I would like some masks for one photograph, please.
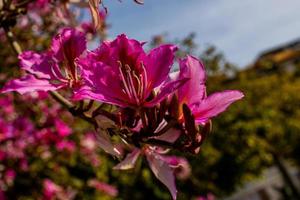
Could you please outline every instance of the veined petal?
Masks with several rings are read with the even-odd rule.
[[[76,101],[86,99],[94,100],[111,104],[117,105],[123,107],[129,106],[126,103],[118,99],[114,99],[113,97],[104,95],[101,91],[95,92],[91,89],[87,87],[83,87],[76,91],[75,90],[75,94],[72,97],[72,99]]]
[[[122,90],[121,85],[121,81],[119,75],[111,69],[111,67],[101,62],[91,63],[89,66],[82,65],[82,76],[86,83],[84,87],[75,92],[74,100],[78,100],[83,98],[87,98],[105,102],[117,105],[124,107],[128,101],[127,97]]]
[[[171,81],[163,85],[158,94],[155,98],[150,101],[145,103],[144,106],[148,107],[152,107],[159,103],[160,102],[164,99],[169,95],[173,93],[180,87],[188,81],[187,77],[182,79],[176,80],[175,81]]]
[[[71,28],[64,28],[59,34],[54,37],[51,44],[51,48],[53,55],[58,61],[62,61],[66,59],[67,59],[68,62],[73,62],[75,58],[79,57],[83,52],[86,48],[86,40],[84,34],[75,29]]]
[[[193,113],[195,117],[195,121],[198,123],[204,123],[212,117],[216,116],[227,109],[227,107],[233,103],[234,102],[243,98],[244,96],[245,95],[241,92],[236,90],[230,90],[226,91],[214,93],[203,100],[198,104],[195,104],[191,106],[192,113]]]
[[[140,149],[134,149],[132,152],[127,154],[125,159],[118,164],[114,167],[113,168],[113,169],[120,170],[128,170],[134,168],[137,160],[139,157],[141,153]]]
[[[150,51],[150,53],[149,53],[144,61],[145,68],[147,73],[147,78],[149,81],[148,86],[148,90],[152,91],[151,90],[156,87],[163,83],[167,78],[173,63],[174,59],[174,54],[177,49],[177,47],[173,45],[162,45]]]
[[[172,169],[166,161],[158,154],[150,150],[148,151],[146,151],[146,157],[148,161],[150,168],[156,177],[158,179],[168,188],[171,194],[173,199],[176,200],[177,192],[175,181],[174,173]]]
[[[187,58],[180,60],[179,65],[180,63],[180,71],[179,78],[189,78],[190,80],[180,88],[178,90],[178,98],[180,103],[185,103],[189,105],[190,105],[197,102],[201,102],[201,101],[206,95],[206,89],[205,85],[206,77],[205,70],[204,66],[202,62],[196,58],[191,56],[187,56]]]
[[[43,53],[39,54],[31,51],[25,51],[19,55],[20,63],[22,69],[27,71],[32,74],[36,75],[38,78],[49,79],[53,77],[53,70],[58,77],[59,75],[59,78],[63,78],[63,77],[60,72],[57,65],[52,59],[52,58],[45,53]]]
[[[23,94],[27,92],[40,91],[53,91],[61,88],[65,86],[65,84],[59,84],[55,85],[49,82],[49,80],[45,79],[38,79],[36,78],[32,75],[26,75],[26,76],[19,79],[15,79],[10,81],[2,88],[1,93],[16,91],[20,93],[21,94]]]

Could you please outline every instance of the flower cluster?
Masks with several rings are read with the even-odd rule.
[[[2,92],[16,91],[22,94],[33,91],[41,91],[66,90],[71,91],[71,101],[89,101],[88,109],[79,109],[75,111],[85,113],[98,131],[98,139],[100,147],[114,156],[122,157],[115,143],[111,142],[111,137],[117,137],[121,143],[126,146],[125,150],[129,152],[123,161],[113,168],[123,170],[133,168],[139,157],[145,156],[154,175],[164,184],[168,187],[173,198],[176,199],[176,190],[174,174],[178,168],[187,165],[185,160],[167,155],[168,150],[173,149],[198,154],[201,145],[211,129],[211,119],[227,109],[229,105],[243,97],[243,92],[232,90],[219,92],[207,95],[205,83],[206,79],[205,69],[203,63],[192,55],[179,60],[179,70],[171,73],[177,47],[173,45],[162,45],[146,53],[143,48],[144,43],[133,39],[128,39],[126,35],[122,34],[112,41],[105,41],[96,49],[92,51],[86,51],[86,41],[83,33],[71,28],[65,28],[52,40],[51,47],[48,51],[41,53],[27,51],[19,55],[22,69],[30,73],[18,79],[8,82],[2,90]],[[98,103],[97,107],[92,106],[94,100]],[[107,109],[107,105],[111,105],[112,109]]]
[[[94,132],[87,132],[78,136],[74,132],[65,122],[67,118],[68,122],[74,120],[72,116],[62,108],[56,104],[50,107],[46,102],[47,94],[36,92],[22,96],[22,100],[27,102],[25,107],[26,113],[17,111],[12,101],[19,101],[10,94],[0,97],[0,178],[0,199],[13,198],[10,193],[19,192],[14,190],[18,187],[18,183],[22,182],[26,179],[24,186],[27,187],[31,180],[34,179],[34,185],[42,184],[42,189],[36,188],[36,198],[45,200],[58,199],[64,200],[67,199],[73,199],[77,197],[78,189],[61,181],[45,171],[54,170],[56,174],[61,175],[60,171],[62,171],[71,166],[70,161],[77,157],[83,159],[80,164],[84,163],[90,169],[95,170],[101,166],[100,156],[97,152],[97,143]],[[88,179],[86,186],[90,188],[112,197],[116,196],[118,192],[115,187],[101,181],[98,178],[94,177]],[[66,176],[64,173],[64,177],[69,179],[76,178],[73,174]],[[35,167],[42,162],[41,168]],[[60,161],[59,155],[63,157],[63,161]],[[38,116],[40,112],[45,113],[41,116]],[[32,179],[32,175],[38,176]],[[54,162],[56,166],[51,166]],[[62,117],[66,118],[63,121]]]

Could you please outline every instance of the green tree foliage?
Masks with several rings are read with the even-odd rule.
[[[228,62],[221,53],[217,51],[215,47],[209,45],[199,56],[205,64],[208,76],[208,91],[220,91],[225,89],[237,89],[245,92],[245,98],[241,101],[230,107],[227,112],[219,116],[213,120],[213,128],[212,133],[205,142],[199,155],[189,157],[192,168],[192,176],[185,182],[181,182],[181,186],[180,191],[184,191],[186,198],[190,198],[190,194],[206,194],[210,192],[218,196],[226,196],[237,190],[241,185],[255,179],[259,178],[263,170],[275,164],[274,159],[274,155],[278,156],[293,164],[299,163],[300,120],[300,89],[299,64],[295,63],[291,63],[289,67],[283,64],[277,65],[267,62],[261,63],[259,67],[250,66],[246,68],[239,68]],[[178,43],[179,46],[184,46],[185,51],[178,54],[181,56],[195,50],[194,34],[189,36]]]

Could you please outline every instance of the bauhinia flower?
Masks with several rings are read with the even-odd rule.
[[[237,90],[228,90],[211,94],[212,95],[207,96],[205,83],[206,79],[206,75],[205,70],[203,63],[196,58],[191,56],[187,56],[187,58],[180,60],[180,67],[179,78],[187,78],[191,79],[188,82],[178,89],[178,97],[180,108],[184,103],[190,108],[197,124],[204,124],[211,118],[216,116],[226,110],[228,106],[229,106],[236,101],[241,99],[245,96],[243,93]],[[181,114],[181,119],[183,116]]]
[[[83,99],[92,99],[124,107],[151,107],[155,105],[172,93],[189,79],[185,78],[165,83],[172,65],[173,64],[174,54],[177,48],[172,45],[163,45],[152,50],[147,55],[143,49],[143,43],[127,38],[124,34],[119,36],[114,40],[110,42],[105,42],[95,51],[89,52],[87,56],[79,61],[82,69],[82,74],[86,84],[75,94],[74,99],[80,100]],[[154,96],[152,95],[155,90]]]
[[[19,79],[12,80],[5,85],[1,92],[5,92],[16,91],[22,94],[27,92],[38,91],[51,91],[66,87],[78,87],[81,82],[76,61],[86,48],[86,40],[83,33],[71,28],[66,28],[53,38],[50,50],[42,53],[37,53],[30,51],[26,51],[20,54],[19,56],[21,68],[29,73]]]

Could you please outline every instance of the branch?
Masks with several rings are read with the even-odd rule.
[[[9,27],[2,27],[4,28],[7,39],[8,39],[11,46],[16,55],[20,54],[21,52],[22,54],[22,50],[20,45],[19,44],[16,40],[12,32],[11,32]]]

